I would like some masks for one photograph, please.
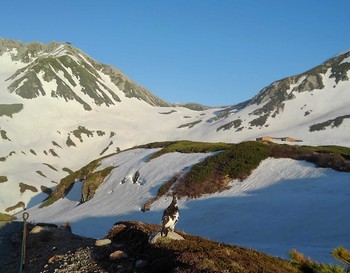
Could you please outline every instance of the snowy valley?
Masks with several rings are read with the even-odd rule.
[[[74,232],[80,235],[97,238],[103,237],[116,221],[135,220],[158,224],[163,210],[172,199],[166,195],[156,200],[145,213],[140,209],[151,198],[156,196],[158,189],[174,175],[188,171],[193,166],[216,153],[187,153],[171,152],[148,161],[160,148],[132,148],[139,145],[160,141],[188,140],[215,143],[238,143],[264,137],[279,138],[274,142],[298,145],[333,145],[350,147],[350,52],[343,53],[304,73],[277,81],[264,88],[251,100],[230,106],[210,107],[193,104],[176,105],[164,101],[134,82],[117,69],[97,62],[78,49],[67,43],[52,43],[48,45],[37,43],[25,44],[15,41],[0,39],[0,211],[12,214],[27,208],[31,221],[58,223],[70,221]],[[326,168],[316,168],[314,164],[286,158],[266,158],[244,181],[229,180],[229,189],[195,199],[184,197],[180,199],[180,220],[176,229],[211,239],[252,248],[283,258],[293,247],[318,261],[332,261],[329,251],[340,244],[350,249],[348,231],[350,227],[347,205],[350,197],[349,172],[339,172]],[[94,172],[111,167],[111,172],[102,182],[91,199],[81,204],[83,179],[76,181],[66,196],[46,207],[39,208],[41,202],[49,196],[62,179],[103,156]],[[137,170],[141,180],[132,181]],[[297,140],[301,142],[286,142],[282,140]]]

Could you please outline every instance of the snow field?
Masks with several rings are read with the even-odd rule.
[[[313,164],[289,159],[275,159],[269,158],[262,162],[244,182],[232,181],[230,190],[189,200],[185,198],[179,199],[180,219],[176,229],[218,241],[253,248],[272,255],[287,258],[290,250],[294,248],[317,261],[334,262],[329,251],[340,245],[350,248],[350,236],[348,232],[350,225],[348,202],[350,194],[349,174],[326,169],[315,168]],[[32,222],[53,222],[59,224],[68,221],[72,224],[73,232],[87,237],[102,238],[116,221],[133,220],[160,224],[163,210],[171,203],[171,197],[165,196],[156,201],[148,212],[140,212],[141,205],[150,198],[155,196],[159,186],[176,173],[205,158],[206,154],[183,154],[173,153],[164,155],[149,162],[145,160],[157,150],[136,149],[121,153],[103,161],[101,169],[110,166],[117,166],[96,193],[93,199],[83,204],[78,205],[81,188],[81,183],[77,183],[70,194],[49,207],[40,209],[36,207],[28,209]],[[141,185],[133,184],[130,179],[124,184],[119,184],[125,176],[131,177],[136,170],[140,171]]]

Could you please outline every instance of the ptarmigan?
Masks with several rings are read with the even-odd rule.
[[[179,217],[179,211],[177,203],[177,198],[174,194],[173,197],[171,204],[167,207],[163,213],[162,220],[162,227],[161,236],[167,236],[169,231],[174,231],[175,226],[178,221]]]

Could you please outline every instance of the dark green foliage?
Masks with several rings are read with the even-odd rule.
[[[82,197],[81,202],[86,202],[93,198],[94,195],[99,186],[101,185],[104,180],[110,173],[114,168],[115,167],[108,167],[103,170],[95,172],[92,173],[87,175],[86,179],[83,184],[82,189]]]
[[[25,208],[25,206],[24,202],[21,201],[16,204],[17,205],[11,206],[5,209],[6,212],[10,212],[12,211],[20,208],[23,209]]]
[[[331,65],[331,73],[330,78],[335,78],[336,85],[339,81],[345,81],[349,80],[347,73],[350,69],[350,63],[348,62],[343,62],[344,59],[349,57],[350,56],[350,52],[345,53],[334,58],[334,60]]]
[[[85,110],[91,110],[91,108],[80,96],[76,94],[72,88],[79,84],[82,88],[82,92],[92,98],[97,105],[105,104],[108,106],[114,103],[105,92],[106,92],[112,97],[114,101],[121,101],[116,94],[104,84],[96,70],[81,57],[78,62],[68,55],[57,57],[40,57],[32,63],[16,72],[10,79],[14,80],[8,88],[10,92],[14,92],[24,98],[28,98],[28,99],[46,95],[38,75],[43,72],[43,80],[49,82],[54,80],[56,82],[57,86],[56,90],[51,90],[51,97],[63,97],[66,101],[71,100],[75,100],[82,104]],[[59,75],[58,73],[63,73],[65,80],[69,82],[69,84],[64,81]],[[71,76],[68,68],[72,72],[74,77]],[[79,79],[79,83],[76,83],[77,79]]]
[[[0,222],[5,221],[12,221],[17,219],[16,217],[8,214],[0,213]]]
[[[11,141],[7,136],[7,132],[4,130],[0,130],[0,134],[2,139]]]
[[[98,136],[104,136],[105,134],[105,132],[100,130],[97,130],[96,132]]]
[[[42,164],[44,165],[55,171],[58,171],[56,168],[49,164],[45,163]]]
[[[311,132],[325,130],[327,126],[328,127],[332,127],[330,128],[338,127],[342,124],[345,119],[350,119],[350,115],[343,115],[345,116],[340,116],[334,119],[331,119],[324,122],[315,124],[311,126],[310,125],[309,131]]]
[[[63,168],[61,169],[69,174],[72,174],[74,172],[72,170],[66,167],[65,167]]]
[[[229,182],[236,179],[243,180],[249,176],[253,170],[257,168],[261,161],[268,157],[283,158],[291,158],[297,160],[303,160],[314,163],[319,167],[323,167],[332,168],[338,171],[350,172],[350,148],[337,146],[321,146],[317,147],[305,146],[296,146],[282,145],[271,143],[270,144],[253,141],[236,144],[222,143],[206,143],[187,141],[168,141],[164,142],[157,142],[135,147],[136,148],[162,148],[147,159],[149,161],[165,154],[174,152],[187,153],[206,153],[218,151],[213,155],[209,156],[201,162],[194,165],[191,170],[183,175],[176,175],[160,187],[156,197],[150,199],[144,206],[144,210],[149,209],[151,203],[161,196],[169,192],[170,189],[179,196],[198,197],[204,194],[213,193],[227,189]],[[83,200],[90,200],[96,190],[113,168],[113,167],[108,168],[99,172],[94,172],[101,159],[92,162],[79,171],[72,173],[61,181],[45,204],[49,204],[65,196],[75,180],[84,179],[86,180],[84,187],[86,188]]]
[[[93,161],[79,170],[74,172],[67,168],[65,168],[62,170],[69,172],[69,175],[60,180],[60,182],[44,203],[42,203],[40,207],[48,206],[52,204],[56,201],[66,196],[71,189],[75,181],[80,180],[85,180],[86,185],[87,186],[83,185],[83,193],[85,186],[86,192],[85,197],[81,199],[89,199],[89,196],[93,196],[94,192],[98,187],[99,183],[102,183],[104,178],[109,174],[113,167],[109,167],[101,171],[95,172],[93,171],[99,166],[100,162],[103,158],[101,158]]]
[[[58,154],[53,150],[55,149],[49,149],[49,151],[53,156],[58,157],[59,157]]]
[[[237,119],[221,126],[218,129],[217,127],[217,131],[224,130],[228,130],[232,128],[232,127],[236,128],[236,129],[240,127],[242,123],[242,120],[241,119]]]
[[[0,176],[0,183],[3,183],[8,181],[7,177],[5,176]]]
[[[210,107],[206,106],[196,103],[186,103],[184,104],[179,104],[178,106],[184,107],[195,111],[201,111],[209,109],[209,108]]]
[[[332,251],[332,254],[334,258],[335,258],[344,264],[346,264],[348,269],[348,272],[350,272],[350,251],[347,249],[341,246],[338,247]]]
[[[262,115],[255,119],[249,122],[250,125],[252,126],[256,126],[256,127],[265,125],[266,122],[268,117],[270,116],[267,114],[263,115]]]
[[[68,147],[72,146],[76,147],[76,144],[71,140],[70,135],[67,137],[66,144]]]
[[[37,76],[36,72],[34,70],[30,70],[25,74],[21,77],[17,79],[12,83],[9,85],[8,89],[11,93],[13,92],[19,95],[24,98],[29,99],[35,98],[41,95],[44,96],[46,93],[44,89],[43,88],[42,84]],[[24,72],[25,68],[19,70],[20,74]],[[14,80],[15,77],[10,78]]]
[[[177,181],[178,177],[178,175],[177,175],[173,177],[168,181],[161,186],[158,190],[157,194],[157,198],[159,198],[166,194],[174,183]]]
[[[177,127],[178,128],[187,128],[185,127],[191,128],[198,124],[202,122],[202,120],[199,120],[189,123],[184,124]]]
[[[57,142],[53,141],[52,142],[53,145],[62,149],[62,148]]]
[[[273,157],[278,158],[291,158],[297,160],[303,160],[314,163],[317,167],[330,168],[339,171],[343,171],[347,172],[350,171],[349,148],[336,146],[322,146],[318,147],[304,146],[295,146],[283,145],[271,144],[270,146],[271,152]]]
[[[113,141],[111,141],[108,146],[103,149],[100,154],[101,157],[109,148],[113,143]]]
[[[227,186],[228,182],[234,179],[244,180],[259,164],[262,160],[270,156],[270,152],[268,146],[262,143],[256,142],[244,142],[242,143],[233,145],[229,148],[213,156],[207,157],[204,161],[193,166],[192,170],[175,186],[174,190],[178,195],[183,196],[198,197],[206,193],[212,193],[224,190]]]
[[[243,142],[243,143],[235,145],[230,149],[218,155],[220,162],[221,167],[225,175],[227,174],[231,179],[238,179],[242,180],[249,176],[252,170],[258,167],[261,161],[265,159],[271,155],[269,148],[265,144],[256,142]]]
[[[333,145],[329,145],[327,146],[302,146],[302,147],[315,152],[318,153],[327,153],[331,154],[331,153],[345,156],[349,157],[350,155],[350,149],[349,147],[345,147]]]
[[[163,148],[167,146],[169,146],[169,145],[174,143],[174,141],[165,141],[161,142],[155,142],[142,145],[140,145],[134,148],[144,148],[148,149]]]
[[[13,115],[20,112],[23,108],[23,104],[0,104],[0,116],[7,116],[11,118],[12,118]]]
[[[54,190],[50,195],[40,206],[40,207],[44,207],[48,206],[52,204],[56,201],[65,196],[66,196],[72,187],[75,180],[78,174],[77,173],[73,173],[60,180],[60,182]]]
[[[39,170],[35,172],[41,176],[46,178],[46,175],[41,172],[43,171],[39,171]]]
[[[166,142],[152,143],[145,146],[140,146],[138,147],[147,148],[159,148],[163,147],[163,149],[158,152],[157,152],[150,157],[149,160],[151,160],[160,156],[164,154],[172,152],[191,153],[205,153],[212,152],[229,148],[232,144],[222,143],[213,143],[195,142],[184,140],[185,141],[170,142]]]
[[[289,252],[291,263],[302,272],[305,273],[350,273],[350,252],[346,249],[342,247],[338,247],[332,251],[333,257],[341,261],[345,266],[330,264],[326,264],[317,262],[305,257],[294,249]]]
[[[49,196],[52,192],[52,189],[49,188],[45,186],[41,185],[40,189],[41,189],[42,192],[48,194]]]
[[[81,141],[79,142],[83,142],[82,138],[82,134],[84,134],[88,137],[92,137],[93,135],[93,131],[91,131],[87,129],[83,126],[79,126],[76,130],[72,131],[73,135]]]
[[[170,110],[172,111],[164,112],[159,112],[159,114],[168,115],[172,113],[178,112],[175,110]]]
[[[22,182],[19,184],[20,190],[20,192],[23,193],[28,190],[34,192],[38,192],[37,188],[33,186],[26,184]]]

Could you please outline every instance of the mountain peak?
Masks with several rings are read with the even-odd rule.
[[[82,104],[85,110],[92,110],[92,103],[98,106],[104,105],[109,106],[113,105],[121,101],[120,97],[134,98],[144,101],[153,106],[170,106],[170,104],[160,99],[144,88],[134,82],[116,68],[97,62],[68,42],[52,42],[48,44],[33,42],[26,44],[17,41],[11,40],[0,39],[0,56],[6,52],[10,55],[13,62],[18,62],[21,64],[20,68],[13,72],[7,80],[9,92],[14,93],[26,99],[32,99],[41,96],[49,96],[56,99],[63,98],[66,102],[74,100]]]
[[[285,102],[296,98],[299,93],[308,92],[316,92],[325,89],[326,85],[336,88],[338,84],[349,80],[348,73],[350,69],[350,51],[345,52],[337,55],[326,61],[320,65],[313,68],[303,73],[285,78],[274,82],[260,91],[250,102],[251,106],[252,104],[263,105],[254,113],[260,115],[274,112],[275,115],[282,108]]]

